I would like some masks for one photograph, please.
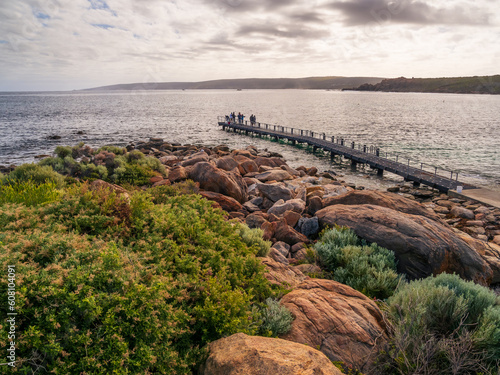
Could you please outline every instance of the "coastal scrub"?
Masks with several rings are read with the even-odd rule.
[[[248,247],[241,239],[237,227],[227,220],[222,212],[197,195],[162,196],[161,203],[154,203],[152,196],[145,192],[121,194],[104,189],[92,191],[85,182],[66,189],[62,198],[42,205],[28,206],[22,203],[0,204],[0,263],[5,270],[8,264],[15,264],[17,273],[16,318],[16,352],[18,364],[14,371],[25,374],[35,370],[60,374],[100,373],[133,374],[189,374],[203,361],[206,343],[237,332],[255,334],[259,331],[266,299],[274,294],[263,274],[263,267],[255,256],[256,249]],[[0,342],[4,349],[7,342],[6,325],[0,331]],[[6,295],[6,274],[1,274],[0,293]],[[11,372],[11,368],[1,366],[0,373]],[[6,316],[6,305],[1,304],[1,315]]]

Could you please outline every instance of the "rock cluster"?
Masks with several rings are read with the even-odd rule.
[[[332,361],[339,361],[359,369],[369,369],[379,346],[387,342],[388,333],[380,311],[374,302],[348,286],[330,280],[312,279],[307,275],[320,275],[322,271],[312,260],[307,247],[317,239],[319,231],[326,226],[344,225],[353,229],[359,237],[394,251],[398,262],[398,271],[411,279],[426,277],[444,272],[460,274],[464,278],[485,285],[500,282],[500,210],[446,196],[425,188],[416,189],[407,185],[391,188],[389,192],[366,190],[338,180],[334,173],[319,173],[315,167],[292,168],[278,155],[248,147],[243,150],[229,150],[226,146],[202,147],[163,144],[158,140],[135,146],[142,152],[156,156],[167,168],[167,176],[153,182],[157,185],[174,183],[186,179],[194,180],[201,188],[200,194],[227,212],[229,217],[263,230],[264,238],[273,242],[268,257],[260,258],[266,269],[266,277],[270,282],[292,290],[280,300],[295,316],[291,331],[282,337],[297,344],[275,339],[252,338],[239,334],[211,343],[210,354],[203,374],[274,373],[336,373],[337,369],[321,366],[323,372],[309,366],[323,361],[312,348],[316,348]],[[291,349],[296,355],[288,356]]]
[[[197,182],[202,190],[200,194],[227,212],[231,218],[244,222],[251,228],[262,228],[265,239],[274,243],[268,256],[282,265],[295,265],[307,261],[307,246],[316,239],[319,232],[324,226],[344,225],[353,229],[358,236],[394,251],[398,262],[398,271],[407,275],[410,280],[444,272],[460,274],[463,278],[487,285],[500,281],[500,209],[490,207],[440,194],[431,189],[413,187],[406,185],[390,188],[388,192],[358,189],[354,186],[338,180],[334,173],[319,173],[315,167],[304,167],[292,168],[277,154],[258,150],[252,145],[243,150],[231,150],[226,146],[208,147],[170,144],[153,138],[150,142],[138,144],[134,147],[146,154],[157,157],[167,167],[167,175],[154,181],[155,185],[168,184],[188,179]]]

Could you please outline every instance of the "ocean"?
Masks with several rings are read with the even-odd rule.
[[[242,112],[247,118],[253,113],[260,122],[316,131],[343,138],[348,142],[380,147],[382,154],[398,155],[400,161],[410,160],[414,164],[424,163],[457,173],[460,181],[500,191],[500,96],[482,95],[370,92],[307,90],[171,90],[167,91],[148,91],[37,93],[0,93],[0,165],[20,164],[35,161],[37,155],[51,154],[57,145],[73,145],[83,142],[93,147],[109,144],[122,145],[155,137],[173,143],[187,143],[211,146],[226,144],[232,148],[242,148],[251,145],[281,153],[292,167],[316,165],[320,170],[332,170],[358,185],[379,188],[402,181],[401,177],[386,173],[382,180],[368,169],[352,172],[347,164],[331,163],[329,157],[313,154],[310,150],[268,140],[221,131],[217,124],[217,117],[232,112]]]

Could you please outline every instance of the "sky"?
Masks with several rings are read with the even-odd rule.
[[[500,0],[170,0],[0,0],[0,91],[74,90],[121,83],[152,82],[189,82],[233,78],[292,78],[318,76],[423,77],[441,77],[500,74]]]

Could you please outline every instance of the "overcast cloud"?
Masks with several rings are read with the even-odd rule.
[[[0,90],[71,90],[120,83],[167,81],[199,81],[225,78],[334,76],[423,77],[485,75],[500,74],[500,9],[498,0],[337,0],[181,0],[0,0]]]

